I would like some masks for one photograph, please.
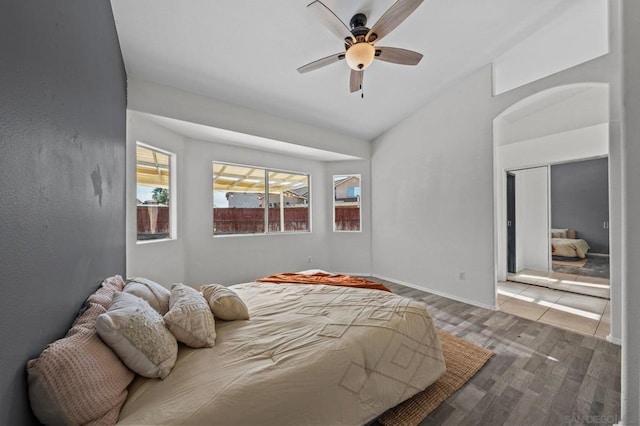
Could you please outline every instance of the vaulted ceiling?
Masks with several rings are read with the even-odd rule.
[[[484,65],[578,0],[426,0],[413,14],[382,41],[379,45],[401,47],[424,53],[424,59],[416,66],[405,66],[376,61],[365,71],[364,96],[349,93],[349,68],[343,61],[306,74],[299,74],[295,69],[309,62],[344,50],[343,43],[318,22],[306,7],[311,0],[111,0],[126,69],[129,77],[153,81],[223,101],[329,129],[364,139],[373,139],[406,117],[463,76]],[[393,4],[394,0],[323,0],[346,24],[356,12],[366,13],[369,27]]]

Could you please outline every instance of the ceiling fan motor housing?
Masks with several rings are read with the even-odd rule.
[[[356,40],[356,42],[361,42],[365,40],[366,35],[368,34],[370,29],[366,25],[367,21],[367,17],[362,13],[358,13],[351,18],[350,23],[351,32]],[[372,40],[366,40],[367,41],[374,41]]]
[[[367,22],[367,18],[365,14],[361,13],[357,13],[351,18],[350,23],[350,28],[353,30],[359,27],[365,27]]]

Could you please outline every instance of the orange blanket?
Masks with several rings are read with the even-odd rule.
[[[382,284],[357,277],[353,277],[348,275],[332,274],[318,272],[312,275],[296,273],[281,273],[272,275],[256,280],[258,282],[267,282],[281,284],[293,283],[302,284],[321,284],[328,285],[381,290],[391,292],[389,289]]]

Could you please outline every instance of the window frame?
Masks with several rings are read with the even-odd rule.
[[[312,178],[311,173],[305,172],[259,166],[215,160],[211,162],[212,171],[211,180],[212,212],[212,220],[211,224],[212,238],[245,237],[253,236],[276,235],[307,234],[312,233],[312,207],[313,203],[311,194],[312,182]],[[260,232],[244,233],[215,233],[215,215],[214,196],[215,190],[213,189],[215,176],[213,170],[216,165],[224,165],[259,170],[264,172],[264,190],[262,193],[264,200],[262,208],[264,209],[264,231]],[[307,211],[307,230],[294,230],[288,231],[284,229],[277,231],[269,231],[269,196],[270,192],[269,177],[270,173],[282,173],[296,175],[301,175],[307,177],[308,197],[308,201],[306,205]],[[282,203],[279,207],[282,215],[286,207]]]
[[[138,234],[137,213],[138,203],[134,201],[136,222],[135,226],[136,236],[136,244],[148,244],[178,240],[177,223],[178,225],[177,216],[177,154],[154,145],[139,141],[136,141],[135,147],[136,147],[134,167],[135,167],[135,198],[137,201],[138,175],[137,169],[138,165],[138,161],[137,148],[140,147],[163,154],[168,156],[168,179],[169,201],[168,209],[169,217],[169,236],[163,238],[142,240],[138,239]]]
[[[362,218],[362,175],[358,173],[342,173],[332,175],[331,187],[332,211],[332,228],[333,232],[342,233],[363,233]],[[337,177],[349,178],[353,177],[357,177],[359,181],[360,194],[357,197],[358,201],[359,217],[359,226],[357,230],[337,229],[336,224],[336,192],[335,185]]]

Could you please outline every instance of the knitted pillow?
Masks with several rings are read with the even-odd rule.
[[[161,285],[145,278],[129,278],[123,291],[132,294],[141,298],[148,302],[151,307],[152,307],[162,315],[166,314],[168,312],[169,308],[170,291]]]
[[[67,336],[47,346],[38,358],[27,361],[29,396],[33,412],[42,424],[82,424],[91,423],[112,424],[116,422],[127,395],[127,388],[135,375],[126,367],[109,347],[105,345],[95,331],[95,319],[106,310],[97,303],[89,303],[87,308],[79,315]]]
[[[118,275],[105,279],[98,290],[88,297],[87,302],[92,303],[96,303],[102,306],[106,309],[110,306],[113,296],[117,292],[122,291],[125,285],[125,283],[121,276]]]
[[[141,298],[128,293],[120,292],[115,295],[109,310],[98,317],[96,323],[96,328],[99,335],[130,369],[143,376],[151,378],[165,378],[173,367],[176,361],[178,349],[176,339],[166,327],[160,314]]]
[[[214,317],[206,301],[198,291],[191,287],[180,284],[174,284],[171,289],[170,310],[164,317],[165,322],[178,341],[180,341],[193,348],[209,347],[213,347],[215,343],[216,334]]]
[[[217,284],[201,285],[201,290],[205,298],[208,302],[209,306],[215,317],[224,320],[249,320],[249,314],[247,306],[235,292],[225,286]]]

